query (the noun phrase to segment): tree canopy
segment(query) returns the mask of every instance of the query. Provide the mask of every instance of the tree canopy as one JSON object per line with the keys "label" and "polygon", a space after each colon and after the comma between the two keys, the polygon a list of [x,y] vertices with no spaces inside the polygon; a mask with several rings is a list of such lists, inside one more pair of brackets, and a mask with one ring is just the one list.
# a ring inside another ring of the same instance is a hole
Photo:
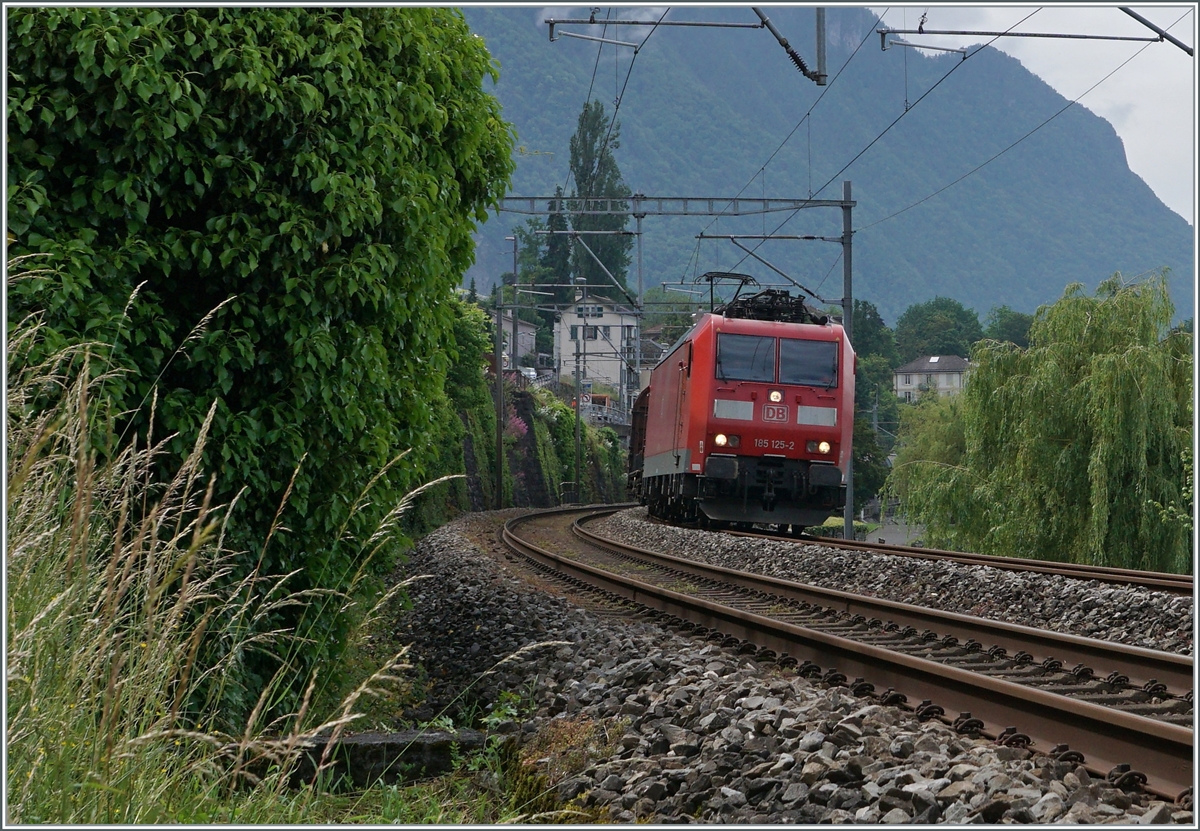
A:
{"label": "tree canopy", "polygon": [[967,358],[970,354],[971,345],[984,336],[976,312],[964,307],[959,301],[945,297],[936,297],[932,300],[909,306],[896,322],[895,338],[901,364],[923,356],[952,355]]}
{"label": "tree canopy", "polygon": [[[511,169],[511,132],[481,82],[497,69],[456,10],[437,8],[46,8],[8,10],[9,220],[13,255],[43,252],[60,269],[56,280],[24,281],[9,289],[9,317],[39,311],[60,343],[85,340],[107,343],[112,362],[126,370],[107,384],[114,403],[132,420],[116,430],[163,437],[177,459],[190,449],[212,403],[216,404],[204,466],[218,475],[215,498],[228,503],[243,488],[226,540],[266,574],[296,571],[294,588],[340,589],[367,567],[354,538],[365,540],[404,491],[418,481],[439,452],[430,436],[451,357],[452,291],[473,259],[472,231],[504,191]],[[345,621],[315,602],[298,627],[313,643],[312,660],[334,648]],[[406,466],[386,467],[405,448],[414,448]]]}
{"label": "tree canopy", "polygon": [[859,483],[867,479],[859,474],[868,463],[867,455],[874,457],[882,472],[873,479],[873,488],[867,496],[873,496],[878,490],[886,473],[886,458],[894,443],[894,437],[899,419],[899,400],[894,393],[893,370],[900,364],[894,334],[884,322],[875,305],[867,300],[854,299],[853,344],[857,359],[856,384],[856,410],[858,418],[865,420],[868,425],[881,428],[878,434],[871,432],[873,447],[860,458],[859,447],[868,448],[858,437],[858,427],[856,422],[855,447],[855,470],[856,502],[861,501]]}
{"label": "tree canopy", "polygon": [[[576,130],[570,141],[570,170],[575,183],[573,204],[584,207],[588,198],[606,198],[625,199],[631,195],[631,190],[624,182],[613,152],[620,147],[620,123],[615,121],[610,126],[601,101],[591,101],[585,105],[579,116]],[[571,267],[573,276],[591,285],[617,290],[604,271],[584,246],[591,249],[621,286],[625,286],[633,240],[630,236],[608,233],[581,235],[582,243],[576,239],[571,248]],[[614,232],[626,230],[629,216],[583,215],[572,215],[572,230]],[[617,207],[627,207],[627,202],[618,202]]]}
{"label": "tree canopy", "polygon": [[[989,553],[1187,573],[1191,568],[1190,450],[1192,442],[1192,335],[1170,327],[1173,312],[1163,276],[1126,286],[1118,274],[1101,284],[1094,296],[1087,296],[1079,284],[1069,287],[1061,300],[1036,312],[1027,349],[989,339],[978,343],[971,358],[975,363],[958,406],[962,415],[935,429],[928,421],[902,431],[903,449],[891,482],[913,520],[926,524],[930,542]],[[948,454],[935,448],[958,447]]]}
{"label": "tree canopy", "polygon": [[1033,321],[1033,315],[1017,312],[1006,305],[1001,305],[991,310],[985,323],[984,336],[993,340],[1006,341],[1020,347],[1028,346],[1029,331]]}

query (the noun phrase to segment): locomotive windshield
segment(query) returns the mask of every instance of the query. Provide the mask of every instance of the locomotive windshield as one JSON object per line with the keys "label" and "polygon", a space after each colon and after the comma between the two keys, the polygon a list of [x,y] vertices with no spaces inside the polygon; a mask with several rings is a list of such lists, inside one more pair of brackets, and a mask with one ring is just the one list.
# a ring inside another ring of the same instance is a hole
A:
{"label": "locomotive windshield", "polygon": [[837,387],[837,343],[830,341],[816,341],[792,339],[782,339],[780,343],[780,360],[779,383],[814,386],[829,388]]}
{"label": "locomotive windshield", "polygon": [[722,334],[718,335],[716,371],[718,379],[767,382],[775,382],[775,338],[745,335]]}

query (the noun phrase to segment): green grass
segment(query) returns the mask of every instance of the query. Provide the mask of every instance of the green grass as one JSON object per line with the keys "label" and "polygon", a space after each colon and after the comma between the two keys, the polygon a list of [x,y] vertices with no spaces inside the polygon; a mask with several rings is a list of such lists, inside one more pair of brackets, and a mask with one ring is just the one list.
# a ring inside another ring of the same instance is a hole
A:
{"label": "green grass", "polygon": [[[359,615],[335,677],[350,679],[333,698],[316,674],[306,679],[299,707],[282,717],[265,718],[294,680],[287,673],[296,644],[291,634],[261,625],[276,609],[301,602],[352,603],[362,599],[323,591],[291,592],[286,575],[250,574],[235,580],[234,557],[224,542],[229,507],[212,504],[214,480],[201,467],[207,421],[192,452],[171,478],[156,475],[163,445],[114,439],[102,389],[111,376],[104,364],[105,344],[75,345],[44,358],[48,334],[34,315],[9,327],[6,497],[7,503],[7,821],[30,824],[251,824],[580,822],[596,819],[556,804],[552,786],[597,754],[610,753],[618,727],[558,719],[523,752],[490,747],[459,760],[452,774],[419,783],[374,787],[351,793],[324,787],[289,788],[288,774],[306,737],[391,726],[401,708],[419,694],[419,673],[405,662],[405,648],[391,641],[387,617],[402,583]],[[280,672],[266,683],[247,721],[237,729],[223,728],[223,686],[254,650],[279,658]],[[489,713],[476,713],[480,727],[517,718],[525,704],[510,693]],[[363,549],[391,533],[422,487],[398,504]],[[27,263],[9,263],[10,276],[28,277]],[[518,653],[556,644],[529,644]],[[549,769],[531,760],[553,758]]]}
{"label": "green grass", "polygon": [[[272,631],[260,623],[283,606],[309,602],[353,602],[348,596],[289,592],[287,578],[256,571],[234,580],[234,556],[224,545],[228,506],[212,505],[213,479],[200,467],[208,421],[193,450],[171,478],[155,475],[163,450],[160,437],[118,444],[102,390],[112,376],[103,359],[105,344],[83,344],[46,355],[48,334],[35,315],[10,326],[8,345],[6,547],[7,821],[58,824],[363,821],[474,822],[515,815],[493,789],[477,787],[478,771],[426,786],[375,789],[356,797],[286,788],[286,774],[303,740],[321,731],[336,734],[358,725],[363,706],[383,695],[404,696],[407,671],[402,648],[386,655],[349,645],[357,680],[330,712],[318,714],[313,702],[319,679],[311,676],[297,711],[267,723],[264,716],[288,683],[288,657],[295,645],[287,631]],[[241,660],[256,650],[281,658],[282,669],[265,687],[244,726],[220,730],[223,686]],[[359,642],[370,634],[389,595],[360,617]],[[9,262],[10,280],[53,274]],[[413,500],[407,498],[385,521],[386,534]]]}

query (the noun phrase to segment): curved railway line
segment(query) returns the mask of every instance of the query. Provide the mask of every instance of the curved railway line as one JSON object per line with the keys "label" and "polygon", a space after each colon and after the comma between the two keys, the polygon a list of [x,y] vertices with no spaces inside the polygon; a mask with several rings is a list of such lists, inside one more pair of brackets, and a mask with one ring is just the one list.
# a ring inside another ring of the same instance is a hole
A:
{"label": "curved railway line", "polygon": [[1160,796],[1190,804],[1193,773],[1193,660],[1188,657],[945,612],[726,569],[627,546],[588,532],[586,522],[612,514],[611,507],[547,511],[510,520],[503,532],[504,543],[543,570],[569,582],[598,589],[652,610],[660,619],[702,637],[734,646],[828,683],[846,685],[856,694],[913,711],[921,719],[937,718],[965,734],[980,735],[1008,745],[1031,746],[1044,753],[1082,763],[1094,774],[1125,788],[1139,786]]}
{"label": "curved railway line", "polygon": [[1189,596],[1194,594],[1194,576],[1124,569],[1092,565],[946,551],[915,546],[906,546],[803,535],[799,536],[763,531],[727,531],[733,535],[814,543],[836,548],[930,560],[941,560],[1018,571],[1052,574],[1078,579],[1131,586]]}

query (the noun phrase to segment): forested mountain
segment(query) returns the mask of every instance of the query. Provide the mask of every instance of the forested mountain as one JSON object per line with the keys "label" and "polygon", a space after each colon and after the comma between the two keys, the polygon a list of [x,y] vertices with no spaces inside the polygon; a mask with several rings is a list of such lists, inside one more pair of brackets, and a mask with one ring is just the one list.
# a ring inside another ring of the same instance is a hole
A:
{"label": "forested mountain", "polygon": [[[620,103],[621,146],[615,155],[629,187],[650,196],[841,198],[843,179],[854,183],[854,294],[874,302],[890,325],[908,305],[942,294],[980,312],[1002,304],[1026,313],[1058,298],[1071,281],[1093,287],[1117,270],[1129,277],[1167,265],[1178,317],[1193,315],[1193,231],[1128,167],[1121,141],[1110,124],[1077,103],[985,167],[908,211],[895,215],[978,167],[1061,110],[1069,102],[1014,59],[989,47],[964,61],[957,53],[928,58],[909,48],[881,49],[875,16],[865,9],[830,8],[827,12],[829,86],[822,88],[800,75],[767,30],[659,27],[638,54]],[[597,43],[567,38],[549,42],[545,17],[586,16],[585,10],[467,7],[463,13],[501,67],[495,91],[517,133],[517,170],[510,195],[544,196],[566,181],[569,139],[588,92],[610,112],[625,82],[632,51],[605,46],[597,62]],[[719,234],[772,232],[788,214],[754,218],[646,218],[643,268],[647,287],[734,266],[767,282],[779,279],[726,241],[694,239],[701,230]],[[771,241],[758,253],[828,299],[841,298],[840,245],[817,241]],[[511,266],[511,244],[502,239],[524,218],[505,212],[489,220],[478,237],[477,263],[469,274],[483,290]],[[815,65],[813,9],[770,7],[771,20],[810,65]],[[840,236],[841,211],[812,208],[791,219],[779,233]],[[758,22],[750,8],[687,7],[671,11],[671,20]],[[638,42],[650,27],[609,27],[606,37]],[[906,110],[907,114],[843,173],[841,169]],[[599,27],[564,26],[559,28],[599,36]],[[628,279],[636,287],[636,264]]]}

